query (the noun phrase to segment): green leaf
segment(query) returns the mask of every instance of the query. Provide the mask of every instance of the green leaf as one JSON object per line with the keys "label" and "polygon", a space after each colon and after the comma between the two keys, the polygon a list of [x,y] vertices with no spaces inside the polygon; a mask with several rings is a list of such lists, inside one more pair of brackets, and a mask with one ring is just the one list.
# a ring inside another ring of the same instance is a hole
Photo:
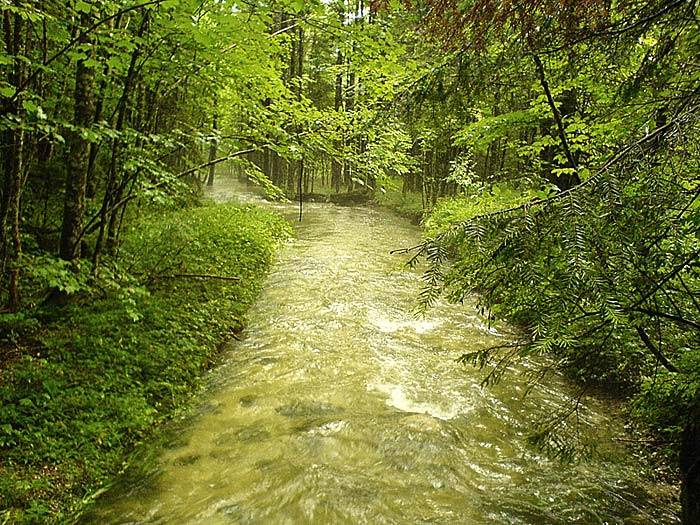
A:
{"label": "green leaf", "polygon": [[92,8],[92,6],[88,3],[82,0],[78,0],[75,5],[74,9],[78,12],[86,13],[87,14],[91,12]]}
{"label": "green leaf", "polygon": [[6,86],[0,87],[0,95],[5,98],[10,98],[14,96],[16,92],[15,86],[7,85]]}
{"label": "green leaf", "polygon": [[296,13],[301,12],[304,8],[305,3],[304,0],[291,0],[289,4],[289,9],[290,7],[291,11]]}

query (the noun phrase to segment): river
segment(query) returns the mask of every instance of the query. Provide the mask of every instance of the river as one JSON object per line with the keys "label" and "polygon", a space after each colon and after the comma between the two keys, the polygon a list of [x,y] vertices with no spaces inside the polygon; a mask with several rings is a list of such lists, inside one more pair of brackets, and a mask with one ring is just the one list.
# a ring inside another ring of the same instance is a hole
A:
{"label": "river", "polygon": [[[502,342],[509,335],[501,328],[490,326],[472,305],[439,304],[422,316],[413,315],[422,274],[404,267],[405,258],[389,251],[417,243],[421,230],[389,212],[372,208],[308,204],[294,240],[284,246],[251,313],[241,341],[231,343],[223,365],[212,372],[209,386],[192,415],[174,424],[147,474],[127,477],[105,496],[84,521],[88,523],[239,524],[413,524],[417,523],[510,524],[605,524],[678,523],[673,514],[654,504],[656,487],[640,475],[641,467],[617,440],[623,436],[622,424],[601,400],[583,397],[578,419],[579,433],[600,445],[593,459],[566,464],[548,458],[526,440],[536,422],[566,407],[579,394],[573,386],[555,376],[529,390],[528,363],[514,367],[497,386],[482,387],[483,372],[454,362],[462,353]],[[258,200],[232,181],[221,179],[211,194],[215,199]],[[279,211],[293,217],[292,205],[276,205]]]}

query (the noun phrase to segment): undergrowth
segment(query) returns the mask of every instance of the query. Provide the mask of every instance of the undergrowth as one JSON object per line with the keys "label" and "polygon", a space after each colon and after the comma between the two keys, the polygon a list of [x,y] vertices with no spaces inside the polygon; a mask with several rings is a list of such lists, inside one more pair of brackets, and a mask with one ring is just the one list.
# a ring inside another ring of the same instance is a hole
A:
{"label": "undergrowth", "polygon": [[[119,472],[130,449],[187,402],[199,384],[203,372],[215,362],[220,342],[242,327],[245,312],[258,292],[278,242],[289,235],[289,226],[280,218],[259,208],[218,205],[190,209],[144,220],[126,234],[118,264],[106,261],[96,278],[77,278],[58,261],[37,257],[29,289],[59,288],[71,299],[59,308],[39,305],[20,314],[0,316],[2,358],[0,372],[0,523],[57,523],[67,521],[89,502],[104,483]],[[92,275],[83,268],[79,275]]]}
{"label": "undergrowth", "polygon": [[420,222],[425,211],[423,205],[420,193],[412,192],[403,193],[400,189],[394,189],[388,188],[383,192],[375,192],[374,201],[379,205],[391,209],[401,216],[407,218],[415,223]]}

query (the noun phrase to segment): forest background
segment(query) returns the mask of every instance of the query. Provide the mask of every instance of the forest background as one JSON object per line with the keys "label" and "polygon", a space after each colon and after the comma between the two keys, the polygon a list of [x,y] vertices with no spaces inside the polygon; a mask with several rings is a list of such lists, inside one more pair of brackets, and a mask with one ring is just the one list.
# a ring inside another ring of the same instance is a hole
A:
{"label": "forest background", "polygon": [[[700,392],[699,185],[700,24],[697,1],[509,0],[341,2],[190,0],[108,0],[42,1],[2,0],[4,46],[0,49],[1,145],[0,230],[0,375],[0,516],[5,522],[61,519],[92,499],[100,484],[120,468],[126,451],[183,402],[213,358],[215,343],[239,326],[278,241],[288,235],[288,226],[266,211],[229,207],[226,212],[197,204],[201,188],[225,170],[259,184],[270,198],[310,198],[357,202],[372,199],[422,220],[429,237],[412,254],[429,262],[422,302],[426,307],[441,293],[456,301],[477,293],[486,313],[522,327],[522,338],[507,346],[463,355],[463,361],[486,368],[486,383],[496,380],[513,359],[544,353],[588,390],[605,390],[629,401],[629,414],[647,454],[679,469],[685,523],[700,523]],[[575,438],[542,427],[532,438],[554,456],[568,457],[577,450]],[[134,351],[146,341],[157,350],[146,356]],[[224,312],[231,320],[220,325],[211,321]]]}

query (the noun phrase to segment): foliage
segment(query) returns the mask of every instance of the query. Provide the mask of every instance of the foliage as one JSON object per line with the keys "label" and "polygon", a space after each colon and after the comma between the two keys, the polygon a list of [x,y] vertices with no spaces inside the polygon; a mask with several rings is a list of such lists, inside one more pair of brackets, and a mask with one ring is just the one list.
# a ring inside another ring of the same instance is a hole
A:
{"label": "foliage", "polygon": [[[692,413],[693,408],[697,406],[697,400],[700,394],[700,359],[697,353],[690,348],[682,347],[677,349],[677,361],[679,369],[685,372],[684,374],[670,373],[664,369],[657,370],[643,377],[639,392],[632,401],[632,411],[640,421],[653,422],[659,439],[664,443],[673,445],[679,442],[686,423],[684,415]],[[672,454],[675,450],[675,446],[667,446],[663,448]]]}
{"label": "foliage", "polygon": [[[28,346],[33,349],[0,370],[0,472],[0,507],[5,509],[0,517],[11,522],[61,522],[84,505],[99,486],[119,471],[126,452],[184,403],[197,386],[202,373],[217,359],[217,344],[242,326],[244,313],[258,291],[276,244],[289,235],[289,226],[276,216],[255,207],[210,206],[166,215],[156,215],[132,227],[126,235],[122,259],[110,279],[98,279],[79,303],[71,303],[60,309],[40,307],[18,320],[17,314],[3,314],[2,323],[22,326],[22,339],[13,342],[19,347]],[[174,274],[207,274],[240,277],[238,281],[178,277]],[[36,278],[48,278],[41,269]]]}
{"label": "foliage", "polygon": [[[552,1],[538,3],[425,1],[402,4],[423,19],[418,31],[433,37],[434,50],[449,50],[438,59],[424,59],[428,65],[405,100],[404,116],[414,138],[413,154],[422,157],[421,181],[412,188],[425,192],[432,211],[425,221],[430,237],[417,250],[429,262],[422,299],[426,306],[443,293],[456,302],[476,293],[489,315],[505,318],[523,327],[524,339],[489,351],[465,354],[462,361],[490,368],[486,382],[497,380],[512,360],[524,355],[545,354],[584,385],[603,387],[631,400],[632,416],[676,458],[683,481],[684,522],[697,523],[698,473],[691,460],[698,455],[698,351],[700,347],[698,259],[698,114],[700,87],[696,57],[700,48],[696,1],[620,3]],[[539,445],[567,454],[570,448],[553,426],[534,436]],[[397,6],[377,1],[376,10],[397,10]]]}
{"label": "foliage", "polygon": [[409,193],[402,192],[400,188],[400,180],[397,178],[391,178],[384,184],[384,191],[375,194],[375,200],[378,204],[390,208],[399,214],[408,218],[417,223],[421,221],[424,211],[423,203],[419,194],[413,192]]}
{"label": "foliage", "polygon": [[[639,393],[634,401],[635,411],[672,443],[678,444],[691,407],[697,402],[697,386],[700,376],[697,350],[700,346],[696,296],[700,284],[694,267],[700,248],[697,242],[699,166],[696,161],[694,139],[698,131],[692,126],[663,152],[645,163],[629,159],[611,173],[602,174],[590,184],[565,196],[556,195],[547,200],[503,203],[493,199],[453,200],[438,206],[427,222],[434,235],[424,248],[428,255],[435,252],[433,245],[442,246],[442,254],[432,265],[450,264],[436,283],[432,272],[425,276],[430,286],[444,287],[452,300],[461,300],[468,294],[479,293],[484,306],[495,316],[508,318],[524,327],[532,339],[522,343],[521,354],[553,354],[566,369],[584,383],[602,384],[618,389],[623,386]],[[506,363],[494,354],[481,356],[480,365],[495,364],[494,374]]]}
{"label": "foliage", "polygon": [[[181,202],[183,197],[197,193],[202,182],[200,167],[213,141],[230,156],[267,144],[289,141],[286,121],[302,119],[306,106],[285,109],[296,95],[283,81],[287,32],[269,30],[276,24],[275,11],[226,1],[154,0],[147,2],[120,2],[111,0],[58,2],[51,1],[40,3],[20,1],[3,5],[7,42],[0,51],[0,91],[3,114],[0,125],[4,148],[0,152],[4,173],[0,196],[0,299],[11,311],[21,310],[23,299],[34,297],[35,290],[20,290],[21,273],[45,268],[59,292],[73,293],[78,281],[85,282],[83,258],[98,266],[102,256],[115,254],[132,205],[137,202],[164,205]],[[57,254],[70,265],[48,261]]]}
{"label": "foliage", "polygon": [[[682,428],[692,428],[687,414],[698,407],[698,128],[696,118],[700,104],[697,0],[272,2],[230,0],[18,1],[3,3],[5,45],[0,49],[0,299],[6,306],[0,319],[8,380],[0,390],[10,403],[1,410],[23,424],[0,427],[3,451],[14,463],[0,475],[0,493],[28,520],[40,521],[54,511],[40,495],[57,493],[45,480],[74,494],[82,478],[94,480],[138,438],[164,407],[177,404],[211,354],[206,349],[223,334],[209,325],[217,310],[240,316],[284,227],[255,209],[199,208],[190,215],[171,212],[192,203],[222,165],[261,186],[270,198],[281,200],[319,191],[347,192],[423,218],[430,237],[419,250],[430,261],[423,298],[427,305],[442,292],[458,302],[474,292],[489,312],[522,325],[526,335],[505,357],[545,352],[582,382],[629,393],[634,414],[675,447]],[[463,361],[496,366],[488,377],[499,378],[498,350],[465,356]],[[81,465],[59,435],[93,436],[77,443],[90,461]],[[535,437],[540,444],[568,451],[565,442],[550,432]],[[51,474],[59,451],[74,462],[60,474]],[[123,422],[89,419],[113,410]],[[148,355],[134,350],[138,340],[154,348]],[[106,376],[90,383],[100,366]]]}
{"label": "foliage", "polygon": [[462,223],[482,215],[500,211],[532,201],[534,196],[539,193],[532,189],[519,189],[508,183],[503,183],[479,188],[475,194],[463,194],[453,198],[447,198],[440,200],[425,221],[426,232],[430,235],[442,235],[456,223]]}

